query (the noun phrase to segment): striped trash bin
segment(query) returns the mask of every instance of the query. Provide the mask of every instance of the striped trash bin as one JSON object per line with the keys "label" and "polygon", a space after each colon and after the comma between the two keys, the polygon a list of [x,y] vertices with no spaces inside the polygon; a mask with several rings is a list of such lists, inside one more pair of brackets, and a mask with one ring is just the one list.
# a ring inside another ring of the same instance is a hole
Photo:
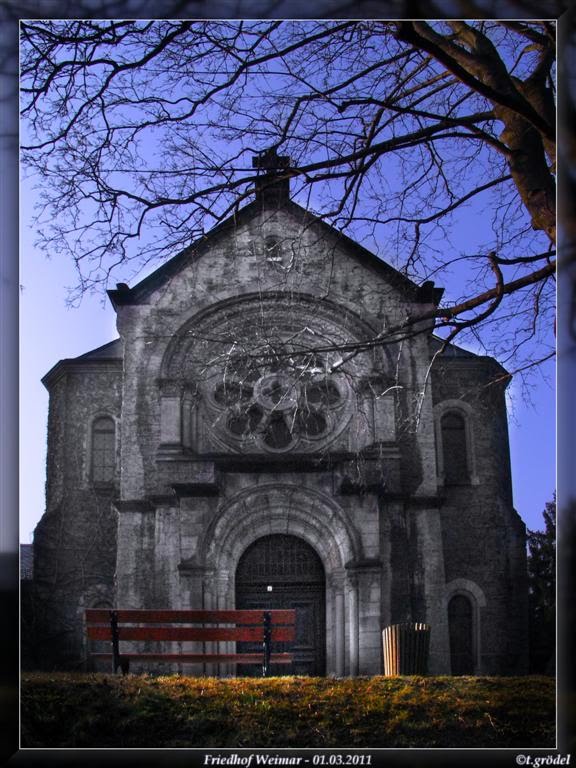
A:
{"label": "striped trash bin", "polygon": [[423,623],[410,622],[391,625],[383,629],[384,676],[411,675],[423,675],[427,674],[430,637],[430,626]]}

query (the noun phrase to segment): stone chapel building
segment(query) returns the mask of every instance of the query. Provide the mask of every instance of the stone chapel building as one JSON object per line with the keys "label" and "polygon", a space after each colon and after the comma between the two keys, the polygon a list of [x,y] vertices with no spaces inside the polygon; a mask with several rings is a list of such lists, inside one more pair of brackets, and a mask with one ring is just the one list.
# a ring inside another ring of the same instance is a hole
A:
{"label": "stone chapel building", "polygon": [[76,358],[60,360],[42,379],[50,394],[47,473],[47,509],[35,532],[35,582],[39,605],[40,665],[51,667],[80,665],[88,658],[82,616],[86,607],[161,608],[295,607],[299,614],[293,673],[345,676],[382,674],[382,628],[395,622],[420,621],[431,624],[430,673],[435,674],[513,674],[526,670],[526,589],[525,528],[512,504],[505,390],[509,377],[496,361],[451,345],[441,353],[431,320],[423,320],[408,337],[393,331],[407,317],[424,316],[438,304],[443,291],[429,283],[419,286],[291,200],[285,160],[261,168],[254,201],[130,289],[122,283],[108,294],[117,315],[118,339]]}

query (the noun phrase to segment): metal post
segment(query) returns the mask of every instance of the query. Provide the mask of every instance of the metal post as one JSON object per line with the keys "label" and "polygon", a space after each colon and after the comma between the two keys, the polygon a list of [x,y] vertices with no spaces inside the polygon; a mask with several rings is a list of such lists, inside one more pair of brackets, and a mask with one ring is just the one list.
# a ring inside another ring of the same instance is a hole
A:
{"label": "metal post", "polygon": [[270,612],[264,612],[264,629],[263,652],[263,676],[266,677],[269,675],[270,667],[271,641],[272,637],[272,620]]}
{"label": "metal post", "polygon": [[113,663],[113,672],[116,673],[118,668],[121,664],[119,650],[119,638],[117,620],[117,612],[111,609],[110,614],[111,631],[112,639]]}

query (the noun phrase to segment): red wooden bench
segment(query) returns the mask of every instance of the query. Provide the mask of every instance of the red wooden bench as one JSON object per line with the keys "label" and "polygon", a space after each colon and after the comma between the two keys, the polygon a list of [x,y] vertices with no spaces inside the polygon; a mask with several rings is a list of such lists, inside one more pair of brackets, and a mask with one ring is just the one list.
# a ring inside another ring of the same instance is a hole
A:
{"label": "red wooden bench", "polygon": [[[295,610],[211,610],[89,609],[85,612],[87,637],[91,640],[111,641],[112,653],[90,653],[94,658],[111,658],[114,673],[120,668],[123,673],[128,672],[131,659],[144,662],[151,661],[193,663],[261,664],[263,677],[270,675],[270,664],[287,664],[293,661],[293,653],[272,653],[271,642],[295,641]],[[262,642],[262,652],[210,653],[162,651],[120,651],[121,641],[216,642],[225,641]]]}

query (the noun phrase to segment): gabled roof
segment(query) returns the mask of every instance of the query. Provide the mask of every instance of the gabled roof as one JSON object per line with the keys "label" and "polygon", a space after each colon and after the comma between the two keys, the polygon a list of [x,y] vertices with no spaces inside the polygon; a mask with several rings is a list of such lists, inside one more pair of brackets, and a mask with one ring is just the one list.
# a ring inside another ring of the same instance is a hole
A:
{"label": "gabled roof", "polygon": [[[511,378],[511,374],[494,358],[488,355],[482,355],[468,351],[452,343],[448,343],[438,358],[439,362],[449,359],[451,365],[465,366],[472,363],[491,366],[499,372],[503,381],[508,382]],[[437,336],[432,334],[431,341],[432,352],[439,352],[445,340]]]}
{"label": "gabled roof", "polygon": [[58,379],[60,375],[71,368],[91,367],[92,364],[113,366],[115,367],[122,364],[123,356],[123,346],[120,339],[116,339],[86,353],[74,358],[66,358],[59,361],[47,372],[41,380],[44,385],[49,389],[52,383]]}
{"label": "gabled roof", "polygon": [[[187,265],[201,255],[220,239],[249,221],[261,212],[265,206],[262,200],[256,199],[219,224],[204,236],[169,260],[148,276],[131,288],[124,284],[118,284],[117,289],[107,291],[108,295],[115,309],[120,305],[141,303]],[[432,283],[426,283],[421,287],[370,251],[333,227],[292,200],[288,199],[282,202],[280,208],[308,225],[312,223],[329,236],[339,241],[356,258],[367,267],[373,269],[392,284],[412,295],[417,302],[432,302],[438,305],[444,289],[434,287]]]}
{"label": "gabled roof", "polygon": [[119,338],[72,359],[80,361],[95,359],[123,359],[123,347],[120,339]]}

